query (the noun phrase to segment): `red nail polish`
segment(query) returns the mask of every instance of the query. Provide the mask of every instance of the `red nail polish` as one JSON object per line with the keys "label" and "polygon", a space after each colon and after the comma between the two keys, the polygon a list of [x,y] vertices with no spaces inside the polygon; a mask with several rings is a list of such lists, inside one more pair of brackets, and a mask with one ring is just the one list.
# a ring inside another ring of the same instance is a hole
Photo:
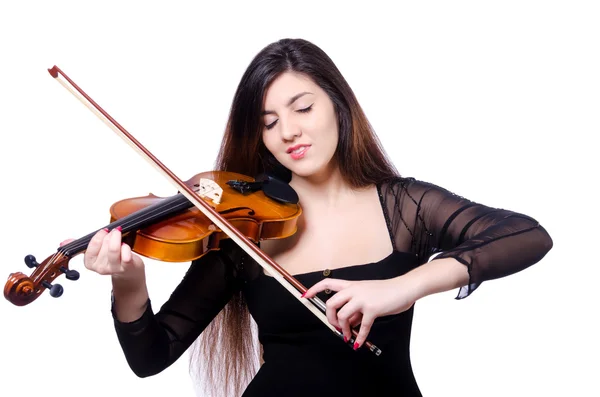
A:
{"label": "red nail polish", "polygon": [[344,337],[344,342],[347,343],[348,341],[348,339],[345,335]]}
{"label": "red nail polish", "polygon": [[357,350],[359,348],[359,344],[355,342],[354,346],[354,350]]}
{"label": "red nail polish", "polygon": [[106,232],[109,232],[109,229],[107,228],[102,229]]}
{"label": "red nail polish", "polygon": [[304,292],[301,296],[303,299],[305,296],[306,292]]}
{"label": "red nail polish", "polygon": [[122,231],[122,227],[120,226],[119,225],[116,229],[119,231]]}

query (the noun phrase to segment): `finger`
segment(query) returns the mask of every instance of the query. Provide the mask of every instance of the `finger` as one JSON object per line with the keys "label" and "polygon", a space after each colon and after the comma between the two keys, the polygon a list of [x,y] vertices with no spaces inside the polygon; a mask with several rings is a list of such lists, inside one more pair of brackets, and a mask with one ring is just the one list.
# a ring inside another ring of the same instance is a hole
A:
{"label": "finger", "polygon": [[125,265],[131,265],[132,263],[133,256],[132,255],[131,247],[125,243],[121,243],[121,262]]}
{"label": "finger", "polygon": [[362,314],[359,310],[349,317],[348,321],[350,330],[349,333],[350,337],[344,335],[347,341],[352,335],[352,330],[361,322],[362,318]]}
{"label": "finger", "polygon": [[121,251],[121,258],[122,264],[120,272],[124,273],[127,272],[130,274],[144,275],[144,265],[143,261],[134,251],[128,244],[122,242]]}
{"label": "finger", "polygon": [[65,239],[67,240],[63,240],[60,244],[59,246],[61,247],[75,240],[76,239]]}
{"label": "finger", "polygon": [[352,315],[348,320],[349,323],[351,328],[355,328],[357,325],[361,323],[362,317],[362,313],[359,311]]}
{"label": "finger", "polygon": [[339,329],[342,328],[338,321],[338,310],[342,307],[351,299],[351,295],[343,291],[330,298],[326,303],[326,316],[329,322],[335,327]]}
{"label": "finger", "polygon": [[111,236],[110,232],[105,235],[103,239],[98,253],[95,262],[96,267],[98,268],[102,268],[103,269],[107,267],[108,261],[108,254],[109,244]]}
{"label": "finger", "polygon": [[359,332],[355,342],[354,349],[356,350],[363,345],[366,340],[371,329],[373,323],[376,317],[368,313],[364,313],[362,321]]}
{"label": "finger", "polygon": [[327,289],[334,291],[339,291],[343,289],[348,287],[354,283],[353,281],[344,280],[340,279],[326,279],[317,283],[308,289],[302,296],[306,298],[310,298],[314,297],[317,293],[321,292]]}
{"label": "finger", "polygon": [[337,320],[341,329],[344,334],[345,338],[350,339],[352,338],[352,333],[349,319],[360,312],[360,305],[354,300],[350,300],[347,304],[342,307],[337,313]]}
{"label": "finger", "polygon": [[108,234],[108,229],[104,229],[97,232],[92,238],[88,244],[84,257],[84,264],[86,268],[91,269],[93,264],[95,263],[101,250],[105,236]]}
{"label": "finger", "polygon": [[122,240],[121,242],[122,235],[119,227],[112,230],[107,237],[107,256],[108,262],[107,264],[110,270],[113,271],[121,267],[121,252]]}

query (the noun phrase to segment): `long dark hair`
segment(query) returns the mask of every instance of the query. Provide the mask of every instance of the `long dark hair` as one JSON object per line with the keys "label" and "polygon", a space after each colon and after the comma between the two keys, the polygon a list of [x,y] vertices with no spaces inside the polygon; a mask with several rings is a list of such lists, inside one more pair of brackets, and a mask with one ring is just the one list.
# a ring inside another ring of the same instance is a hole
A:
{"label": "long dark hair", "polygon": [[[291,180],[291,172],[278,162],[262,142],[263,121],[261,116],[264,96],[271,82],[282,73],[291,71],[303,74],[310,78],[327,93],[333,103],[338,122],[339,136],[335,157],[343,178],[352,186],[358,188],[370,185],[398,175],[397,171],[389,160],[349,85],[329,56],[317,46],[307,40],[286,38],[270,44],[261,50],[253,59],[242,77],[235,93],[215,169],[240,173],[251,176],[267,173],[286,181]],[[259,364],[260,352],[255,336],[256,331],[240,292],[232,299],[201,335],[192,358],[192,363],[201,364],[205,373],[204,380],[212,391],[211,395],[227,395],[217,391],[217,382],[222,382],[225,387],[229,386],[233,395],[240,395],[254,375]]]}

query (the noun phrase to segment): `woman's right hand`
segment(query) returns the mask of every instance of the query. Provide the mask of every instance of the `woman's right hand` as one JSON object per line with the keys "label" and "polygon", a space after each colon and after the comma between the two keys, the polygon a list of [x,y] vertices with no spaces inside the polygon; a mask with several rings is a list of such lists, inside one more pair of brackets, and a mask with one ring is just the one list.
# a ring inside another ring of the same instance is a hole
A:
{"label": "woman's right hand", "polygon": [[[144,263],[140,256],[132,252],[131,248],[126,244],[122,242],[121,228],[118,227],[110,231],[107,229],[99,230],[90,241],[84,255],[84,265],[88,269],[102,275],[110,275],[115,279],[131,281],[140,280],[144,280]],[[73,240],[69,239],[62,242],[61,246]]]}

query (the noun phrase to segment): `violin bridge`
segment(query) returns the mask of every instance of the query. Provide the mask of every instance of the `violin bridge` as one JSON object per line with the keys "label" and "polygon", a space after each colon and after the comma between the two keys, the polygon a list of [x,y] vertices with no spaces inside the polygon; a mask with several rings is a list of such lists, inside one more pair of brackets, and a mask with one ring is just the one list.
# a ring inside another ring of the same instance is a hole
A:
{"label": "violin bridge", "polygon": [[219,184],[214,181],[209,179],[201,178],[199,184],[197,187],[197,192],[199,196],[209,198],[216,204],[220,204],[223,193],[223,191]]}

